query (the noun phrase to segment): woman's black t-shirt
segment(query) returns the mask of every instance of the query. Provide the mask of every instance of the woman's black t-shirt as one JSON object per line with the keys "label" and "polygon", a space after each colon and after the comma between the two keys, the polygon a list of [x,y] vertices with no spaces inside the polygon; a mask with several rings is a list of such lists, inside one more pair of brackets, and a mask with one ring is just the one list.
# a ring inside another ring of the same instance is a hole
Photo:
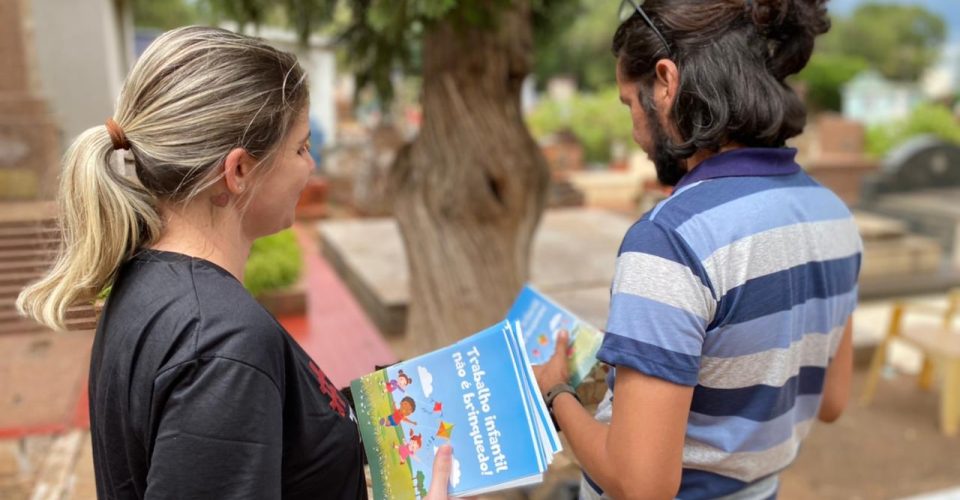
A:
{"label": "woman's black t-shirt", "polygon": [[232,275],[210,262],[174,253],[144,250],[122,267],[113,287],[97,331],[92,354],[89,384],[92,440],[98,497],[102,499],[166,498],[337,499],[366,498],[361,443],[351,408],[323,373],[269,313],[258,304]]}

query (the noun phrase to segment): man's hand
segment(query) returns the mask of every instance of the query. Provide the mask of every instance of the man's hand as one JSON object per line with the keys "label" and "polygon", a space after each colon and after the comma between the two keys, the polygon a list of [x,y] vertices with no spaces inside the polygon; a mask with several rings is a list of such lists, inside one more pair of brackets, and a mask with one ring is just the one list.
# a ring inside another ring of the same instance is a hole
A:
{"label": "man's hand", "polygon": [[532,367],[541,393],[545,394],[548,390],[557,385],[569,382],[568,361],[569,340],[567,332],[562,332],[557,336],[555,345],[556,349],[553,355],[547,363]]}
{"label": "man's hand", "polygon": [[452,467],[452,447],[449,445],[443,445],[438,450],[434,458],[431,483],[428,494],[423,500],[445,500],[449,499],[448,494],[448,485]]}

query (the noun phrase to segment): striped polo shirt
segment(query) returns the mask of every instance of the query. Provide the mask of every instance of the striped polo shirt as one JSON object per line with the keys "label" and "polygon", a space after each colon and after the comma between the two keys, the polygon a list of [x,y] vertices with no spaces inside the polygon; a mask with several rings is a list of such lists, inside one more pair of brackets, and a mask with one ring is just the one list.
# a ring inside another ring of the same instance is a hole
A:
{"label": "striped polo shirt", "polygon": [[[683,451],[683,474],[678,498],[765,498],[777,495],[777,473],[791,463],[818,412],[827,367],[840,341],[845,324],[855,308],[862,244],[850,212],[840,199],[806,175],[794,159],[796,150],[785,148],[745,148],[714,155],[684,177],[671,196],[645,215],[628,231],[619,250],[605,337],[597,358],[613,366],[621,365],[675,383],[695,387]],[[585,498],[598,497],[599,490],[586,476],[581,494]],[[596,417],[608,420],[613,402],[609,392]],[[612,371],[608,382],[612,390],[616,371]]]}

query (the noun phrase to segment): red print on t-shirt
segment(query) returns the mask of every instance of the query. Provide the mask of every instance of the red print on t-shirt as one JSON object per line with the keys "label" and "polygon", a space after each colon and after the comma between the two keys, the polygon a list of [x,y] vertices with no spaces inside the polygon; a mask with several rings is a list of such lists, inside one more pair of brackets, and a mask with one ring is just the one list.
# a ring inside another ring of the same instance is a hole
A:
{"label": "red print on t-shirt", "polygon": [[314,374],[318,381],[320,391],[330,398],[329,404],[331,408],[343,417],[346,417],[346,404],[345,402],[335,387],[316,364],[311,360],[309,364],[310,371]]}

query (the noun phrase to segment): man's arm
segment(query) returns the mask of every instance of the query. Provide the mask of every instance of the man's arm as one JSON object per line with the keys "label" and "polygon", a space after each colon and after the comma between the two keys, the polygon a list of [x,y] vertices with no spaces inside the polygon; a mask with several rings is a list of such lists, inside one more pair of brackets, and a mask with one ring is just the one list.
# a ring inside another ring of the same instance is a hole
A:
{"label": "man's arm", "polygon": [[[614,395],[615,407],[610,425],[596,421],[573,396],[565,393],[556,397],[553,403],[553,412],[574,454],[580,461],[587,474],[612,498],[674,498],[679,488],[682,470],[682,457],[684,438],[693,391],[693,387],[684,386],[646,375],[624,366],[618,366]],[[543,390],[565,381],[565,357],[556,353],[548,364],[536,371]],[[557,353],[566,353],[566,337],[558,338]]]}
{"label": "man's arm", "polygon": [[852,316],[847,322],[840,342],[836,352],[826,371],[821,407],[818,416],[819,420],[829,423],[836,421],[841,415],[845,408],[849,399],[853,368],[852,325]]}
{"label": "man's arm", "polygon": [[[609,495],[615,498],[674,498],[681,483],[684,439],[694,389],[699,379],[700,358],[707,327],[716,313],[717,301],[701,262],[690,246],[675,230],[647,218],[635,223],[625,236],[617,260],[604,339],[596,358],[616,367],[612,419],[609,425],[598,423],[569,395],[562,395],[553,401],[554,414],[587,474]],[[541,390],[545,391],[566,380],[564,353],[568,339],[563,336],[551,361],[536,374]]]}

